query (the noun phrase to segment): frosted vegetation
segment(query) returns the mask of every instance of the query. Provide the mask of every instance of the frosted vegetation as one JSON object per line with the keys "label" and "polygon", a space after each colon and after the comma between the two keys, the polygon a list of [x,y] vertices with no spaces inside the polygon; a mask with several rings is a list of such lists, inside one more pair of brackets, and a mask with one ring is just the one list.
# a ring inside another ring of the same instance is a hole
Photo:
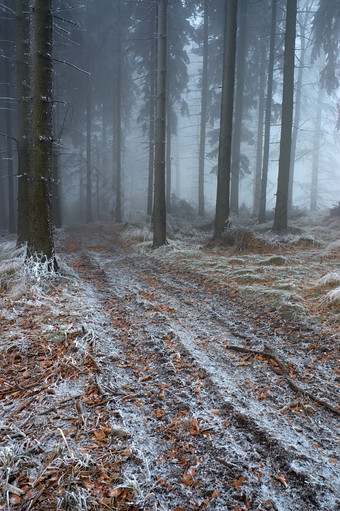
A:
{"label": "frosted vegetation", "polygon": [[[291,222],[291,228],[288,233],[281,236],[271,233],[271,224],[247,226],[240,220],[233,226],[229,235],[216,244],[211,243],[212,229],[199,227],[193,228],[191,224],[186,224],[172,216],[169,221],[168,245],[153,252],[154,257],[180,270],[189,270],[195,274],[223,285],[235,287],[246,297],[269,304],[290,317],[308,324],[319,326],[332,333],[340,322],[339,298],[340,294],[340,271],[339,267],[340,251],[340,225],[339,218],[330,215],[327,211],[302,215]],[[138,247],[142,250],[150,250],[151,234],[146,226],[131,226],[121,235],[124,242]]]}

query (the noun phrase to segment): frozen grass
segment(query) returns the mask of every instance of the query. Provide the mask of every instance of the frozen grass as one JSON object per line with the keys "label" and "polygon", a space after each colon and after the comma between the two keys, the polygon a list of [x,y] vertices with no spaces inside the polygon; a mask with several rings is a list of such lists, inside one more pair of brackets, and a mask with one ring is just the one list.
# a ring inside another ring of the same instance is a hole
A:
{"label": "frozen grass", "polygon": [[328,292],[323,299],[323,303],[327,304],[328,305],[335,306],[340,305],[340,287],[337,287],[337,288]]}
{"label": "frozen grass", "polygon": [[[290,311],[295,318],[303,322],[322,325],[333,334],[337,318],[335,309],[328,306],[337,306],[340,292],[336,289],[324,293],[325,288],[339,285],[340,280],[338,258],[340,247],[340,227],[327,212],[318,212],[302,216],[292,222],[289,232],[279,236],[271,232],[271,224],[249,226],[244,230],[242,224],[235,224],[229,235],[216,244],[210,242],[212,232],[204,233],[184,222],[176,221],[176,229],[171,228],[168,232],[168,245],[152,252],[155,258],[182,271],[189,271],[210,281],[233,287],[256,300],[274,305],[279,310]],[[150,243],[137,244],[133,240],[146,240],[151,237],[151,230],[147,236],[145,226],[135,227],[124,232],[124,242],[137,246],[141,250],[149,250]]]}

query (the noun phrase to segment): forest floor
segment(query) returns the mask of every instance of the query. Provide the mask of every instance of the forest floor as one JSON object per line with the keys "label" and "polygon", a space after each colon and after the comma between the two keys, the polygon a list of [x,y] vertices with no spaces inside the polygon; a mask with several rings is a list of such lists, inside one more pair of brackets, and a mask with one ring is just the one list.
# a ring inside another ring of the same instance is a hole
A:
{"label": "forest floor", "polygon": [[299,220],[299,226],[284,237],[238,227],[224,242],[211,243],[211,233],[173,222],[168,246],[152,251],[149,229],[138,226],[114,226],[105,222],[58,232],[57,256],[61,268],[60,275],[38,275],[34,264],[25,268],[23,252],[7,237],[0,245],[0,510],[228,510],[333,511],[340,508],[339,365],[340,225],[326,214],[320,219]]}

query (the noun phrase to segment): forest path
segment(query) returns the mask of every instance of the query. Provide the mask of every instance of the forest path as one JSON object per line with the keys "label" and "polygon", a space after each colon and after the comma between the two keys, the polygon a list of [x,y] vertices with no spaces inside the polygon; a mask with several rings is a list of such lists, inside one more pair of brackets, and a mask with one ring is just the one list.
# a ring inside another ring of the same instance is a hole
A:
{"label": "forest path", "polygon": [[[254,314],[254,309],[224,291],[204,285],[189,275],[179,274],[159,265],[152,255],[124,249],[119,241],[119,232],[106,232],[96,226],[85,231],[70,231],[68,262],[93,286],[100,308],[107,319],[104,326],[112,340],[96,338],[94,352],[98,369],[97,384],[118,427],[125,428],[130,439],[130,451],[124,462],[124,471],[128,486],[134,489],[135,504],[129,509],[153,509],[186,510],[211,509],[334,510],[340,506],[339,443],[339,416],[294,392],[288,384],[283,373],[264,357],[229,350],[229,344],[261,351],[265,343],[275,348],[286,364],[291,376],[300,386],[316,393],[323,387],[331,405],[337,406],[336,388],[327,381],[327,374],[336,368],[336,358],[331,356],[315,371],[317,355],[305,346],[313,341],[311,331],[302,336],[300,326],[290,327],[290,337],[275,333],[275,324],[270,326],[266,313]],[[290,364],[289,353],[301,360],[297,376]],[[323,337],[323,350],[332,341]]]}

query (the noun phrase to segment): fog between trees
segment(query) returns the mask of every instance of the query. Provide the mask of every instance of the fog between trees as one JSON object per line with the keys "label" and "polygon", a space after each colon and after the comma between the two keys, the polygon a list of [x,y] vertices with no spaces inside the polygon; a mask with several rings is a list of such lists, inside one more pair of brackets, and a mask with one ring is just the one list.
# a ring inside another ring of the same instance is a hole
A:
{"label": "fog between trees", "polygon": [[53,256],[51,221],[56,226],[107,219],[118,222],[153,217],[154,245],[158,246],[166,242],[166,214],[174,213],[179,199],[185,199],[204,221],[215,219],[215,236],[221,235],[231,216],[246,210],[261,222],[274,218],[273,228],[279,232],[287,228],[290,214],[298,208],[314,209],[329,207],[339,201],[340,191],[338,113],[338,61],[340,0],[200,0],[86,0],[81,6],[66,0],[43,1],[7,0],[1,3],[2,50],[0,63],[2,72],[0,146],[1,154],[0,221],[2,230],[17,231],[19,244],[28,240],[29,252]]}

